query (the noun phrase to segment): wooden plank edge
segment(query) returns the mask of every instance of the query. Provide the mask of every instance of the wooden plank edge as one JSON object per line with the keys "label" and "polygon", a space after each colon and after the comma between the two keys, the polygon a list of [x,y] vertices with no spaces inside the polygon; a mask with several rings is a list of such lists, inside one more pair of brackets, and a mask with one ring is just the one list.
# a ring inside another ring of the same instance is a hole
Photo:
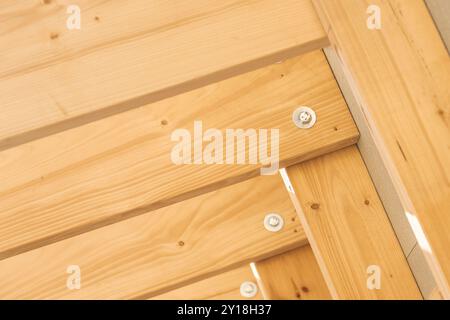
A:
{"label": "wooden plank edge", "polygon": [[[344,73],[343,67],[336,52],[332,48],[328,47],[323,49],[338,83],[360,133],[360,138],[357,145],[366,166],[385,210],[391,223],[402,248],[404,254],[408,259],[409,264],[420,289],[424,297],[428,296],[431,287],[436,287],[436,283],[430,270],[426,265],[423,255],[416,255],[416,263],[412,264],[409,258],[417,244],[417,241],[410,224],[405,215],[402,203],[383,161],[379,150],[376,145],[375,141],[371,134],[371,130],[368,125],[367,119],[358,104],[355,96],[350,86]],[[417,261],[423,259],[423,263]]]}
{"label": "wooden plank edge", "polygon": [[383,140],[380,132],[377,128],[375,121],[370,115],[369,109],[365,107],[367,104],[352,73],[342,59],[341,55],[338,51],[333,42],[331,31],[329,23],[321,4],[315,0],[313,2],[317,13],[330,39],[331,47],[334,51],[338,53],[338,59],[342,67],[343,73],[349,84],[349,85],[358,104],[363,111],[372,136],[372,138],[392,181],[402,205],[405,214],[408,218],[419,246],[422,250],[425,258],[433,275],[439,290],[445,299],[450,299],[450,287],[443,270],[436,256],[431,251],[430,245],[424,232],[420,224],[417,220],[417,212],[410,197],[392,158],[389,153],[389,150]]}
{"label": "wooden plank edge", "polygon": [[245,73],[253,71],[284,60],[328,46],[329,44],[327,36],[282,51],[264,56],[252,61],[247,62],[232,66],[226,69],[217,71],[192,80],[165,88],[165,89],[132,98],[96,111],[91,112],[58,122],[54,124],[48,125],[2,139],[0,139],[0,151],[4,150],[58,133],[127,111],[177,95]]}

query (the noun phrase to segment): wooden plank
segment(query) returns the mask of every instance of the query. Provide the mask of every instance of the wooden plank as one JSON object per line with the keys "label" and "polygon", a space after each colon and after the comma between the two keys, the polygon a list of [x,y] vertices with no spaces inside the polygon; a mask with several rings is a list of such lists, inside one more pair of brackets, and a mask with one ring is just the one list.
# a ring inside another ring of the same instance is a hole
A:
{"label": "wooden plank", "polygon": [[[290,193],[300,217],[303,226],[317,258],[332,295],[336,299],[421,299],[420,293],[404,256],[356,146],[352,146],[286,169],[291,182]],[[379,266],[381,287],[369,289],[367,282],[370,276],[367,272],[370,266]]]}
{"label": "wooden plank", "polygon": [[192,284],[187,286],[182,287],[152,298],[150,299],[159,300],[241,300],[263,300],[263,297],[259,288],[257,293],[254,297],[250,298],[243,297],[240,293],[241,284],[247,281],[253,282],[255,285],[257,282],[249,265],[246,265],[241,267]]}
{"label": "wooden plank", "polygon": [[416,239],[408,220],[404,213],[403,207],[394,185],[382,160],[382,156],[377,148],[364,114],[356,99],[344,73],[336,51],[330,48],[324,48],[324,52],[331,67],[354,120],[358,128],[360,136],[357,145],[366,166],[376,189],[402,248],[405,256],[407,257],[417,243]]}
{"label": "wooden plank", "polygon": [[0,50],[2,54],[0,95],[2,99],[0,118],[0,148],[7,148],[69,128],[184,92],[207,84],[319,48],[327,44],[327,39],[310,0],[289,0],[281,2],[276,0],[246,1],[224,0],[169,1],[163,0],[130,0],[124,1],[80,0],[76,2],[81,11],[81,29],[72,31],[66,27],[68,2],[63,0],[45,1],[36,0],[24,1],[7,0],[0,3]]}
{"label": "wooden plank", "polygon": [[[231,269],[305,244],[306,238],[296,216],[295,210],[278,175],[255,178],[130,219],[0,261],[0,298],[49,299],[115,299],[148,298]],[[268,212],[276,212],[284,217],[285,225],[281,231],[274,233],[267,231],[263,225],[264,217]],[[69,290],[66,286],[68,265],[78,265],[81,270],[81,290]]]}
{"label": "wooden plank", "polygon": [[404,209],[399,196],[386,168],[384,165],[380,152],[377,148],[363,112],[359,105],[343,72],[342,67],[336,52],[330,48],[324,48],[324,52],[328,60],[345,99],[360,133],[360,137],[357,144],[359,150],[373,182],[385,210],[392,225],[397,238],[407,259],[415,279],[424,298],[428,297],[432,289],[436,288],[436,282],[428,265],[423,254],[414,254],[414,261],[412,264],[411,256],[414,252],[422,249],[417,248],[417,241],[408,219],[404,213]]}
{"label": "wooden plank", "polygon": [[330,39],[339,56],[359,104],[362,108],[375,141],[402,202],[404,213],[408,218],[443,296],[450,299],[449,281],[450,277],[450,214],[450,139],[449,119],[450,111],[450,59],[423,1],[372,1],[373,5],[378,5],[382,15],[382,26],[380,30],[369,30],[366,26],[368,2],[364,1],[352,1],[352,5],[345,5],[341,2],[316,0],[315,4]]}
{"label": "wooden plank", "polygon": [[[216,128],[223,132],[228,128],[236,129],[263,128],[279,130],[279,154],[280,166],[308,159],[356,143],[358,133],[322,52],[314,52],[265,68],[124,113],[7,150],[0,152],[0,255],[3,258],[153,210],[260,174],[261,164],[205,164],[175,165],[171,159],[172,148],[179,142],[171,141],[171,134],[175,129],[185,128],[191,131],[195,120],[203,121],[203,129]],[[300,105],[308,105],[315,109],[319,119],[313,129],[300,130],[292,123],[292,113]],[[246,142],[246,155],[250,149]]]}
{"label": "wooden plank", "polygon": [[308,244],[304,246],[282,254],[260,261],[256,265],[264,290],[264,295],[267,299],[274,300],[323,300],[332,299],[311,248]]}

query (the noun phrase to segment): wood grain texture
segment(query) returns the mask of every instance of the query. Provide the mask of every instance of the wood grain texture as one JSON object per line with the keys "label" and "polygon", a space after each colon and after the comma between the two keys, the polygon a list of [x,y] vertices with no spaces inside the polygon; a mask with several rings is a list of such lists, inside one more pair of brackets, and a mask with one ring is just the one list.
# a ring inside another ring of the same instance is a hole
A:
{"label": "wood grain texture", "polygon": [[155,300],[238,300],[263,300],[261,292],[258,288],[257,295],[252,298],[243,297],[240,293],[240,287],[243,282],[249,281],[256,284],[257,282],[249,265],[246,265],[241,267],[203,280],[171,291],[151,298]]}
{"label": "wood grain texture", "polygon": [[[304,160],[356,143],[358,133],[322,52],[315,52],[243,75],[105,119],[79,127],[1,152],[0,159],[0,259],[153,210],[260,174],[261,164],[210,164],[175,165],[171,160],[171,150],[178,142],[171,142],[171,133],[176,129],[185,128],[193,132],[194,119],[203,121],[203,129],[216,128],[224,132],[225,128],[241,129],[258,128],[279,129],[280,166]],[[310,130],[300,130],[292,123],[292,113],[300,105],[308,105],[315,109],[320,121]]]}
{"label": "wood grain texture", "polygon": [[[352,146],[288,168],[287,170],[293,189],[291,195],[310,243],[315,253],[333,298],[338,299],[421,299],[420,293],[404,256],[356,146]],[[367,270],[370,265],[380,266],[381,275],[381,289],[368,290],[367,281],[369,277]]]}
{"label": "wood grain texture", "polygon": [[[306,238],[287,195],[280,177],[276,175],[255,178],[130,219],[0,261],[0,298],[47,299],[115,299],[148,298],[243,265],[305,244]],[[282,231],[275,233],[268,232],[263,226],[264,216],[270,212],[277,212],[284,217],[286,224]],[[66,270],[69,265],[78,265],[81,270],[81,290],[69,290],[66,286],[67,275]]]}
{"label": "wood grain texture", "polygon": [[264,290],[264,296],[270,300],[323,300],[332,299],[329,291],[313,253],[309,245],[304,246],[293,250],[258,262],[257,261],[256,266],[262,282]]}
{"label": "wood grain texture", "polygon": [[423,1],[415,0],[369,1],[381,8],[382,24],[381,30],[369,30],[366,26],[368,1],[356,0],[347,4],[342,1],[314,0],[315,5],[334,48],[338,54],[379,149],[386,167],[393,180],[407,215],[443,296],[450,299],[450,250],[450,160],[450,58]]}
{"label": "wood grain texture", "polygon": [[0,70],[0,95],[2,99],[0,118],[0,148],[4,149],[110,115],[118,113],[272,63],[325,46],[327,39],[310,0],[289,0],[281,2],[276,0],[243,1],[225,0],[168,1],[164,0],[123,0],[119,1],[87,0],[75,1],[81,11],[81,30],[70,30],[66,27],[68,0],[41,1],[37,0],[21,1],[7,0],[0,3],[0,51],[3,55]]}

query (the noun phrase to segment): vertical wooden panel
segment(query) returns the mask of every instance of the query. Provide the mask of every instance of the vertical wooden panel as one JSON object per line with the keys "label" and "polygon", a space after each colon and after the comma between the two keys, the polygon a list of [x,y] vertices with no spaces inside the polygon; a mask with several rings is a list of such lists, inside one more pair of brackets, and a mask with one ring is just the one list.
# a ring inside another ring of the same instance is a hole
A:
{"label": "vertical wooden panel", "polygon": [[[308,237],[334,298],[343,299],[421,299],[420,294],[405,258],[356,146],[352,146],[330,154],[291,167],[287,170],[293,189],[291,195]],[[381,273],[381,289],[369,289],[367,283],[369,275],[367,271],[370,266],[379,266]]]}
{"label": "vertical wooden panel", "polygon": [[[450,209],[450,58],[423,1],[413,0],[366,1],[362,0],[345,1],[325,0],[313,0],[333,47],[337,52],[368,125],[402,202],[403,212],[408,218],[422,250],[443,296],[450,299]],[[377,5],[381,14],[381,29],[371,29],[367,28],[367,11],[369,4]]]}
{"label": "vertical wooden panel", "polygon": [[268,299],[299,300],[307,300],[332,299],[310,246],[306,245],[291,251],[266,259],[255,264],[263,284],[264,294]]}

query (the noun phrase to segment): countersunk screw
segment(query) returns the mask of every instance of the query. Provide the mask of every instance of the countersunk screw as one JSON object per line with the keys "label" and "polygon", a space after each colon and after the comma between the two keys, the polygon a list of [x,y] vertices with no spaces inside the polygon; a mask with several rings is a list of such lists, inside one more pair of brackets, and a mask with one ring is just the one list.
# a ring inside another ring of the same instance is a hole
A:
{"label": "countersunk screw", "polygon": [[316,121],[316,115],[314,111],[310,108],[305,106],[301,106],[295,110],[292,117],[294,122],[296,126],[303,129],[307,129],[313,127]]}
{"label": "countersunk screw", "polygon": [[271,232],[277,232],[281,230],[282,229],[284,225],[284,221],[282,217],[278,214],[274,213],[271,213],[266,215],[264,221],[264,225],[266,229],[267,230]]}
{"label": "countersunk screw", "polygon": [[250,298],[255,297],[258,291],[258,288],[256,284],[252,282],[248,281],[246,281],[241,284],[240,289],[241,296],[248,298]]}

